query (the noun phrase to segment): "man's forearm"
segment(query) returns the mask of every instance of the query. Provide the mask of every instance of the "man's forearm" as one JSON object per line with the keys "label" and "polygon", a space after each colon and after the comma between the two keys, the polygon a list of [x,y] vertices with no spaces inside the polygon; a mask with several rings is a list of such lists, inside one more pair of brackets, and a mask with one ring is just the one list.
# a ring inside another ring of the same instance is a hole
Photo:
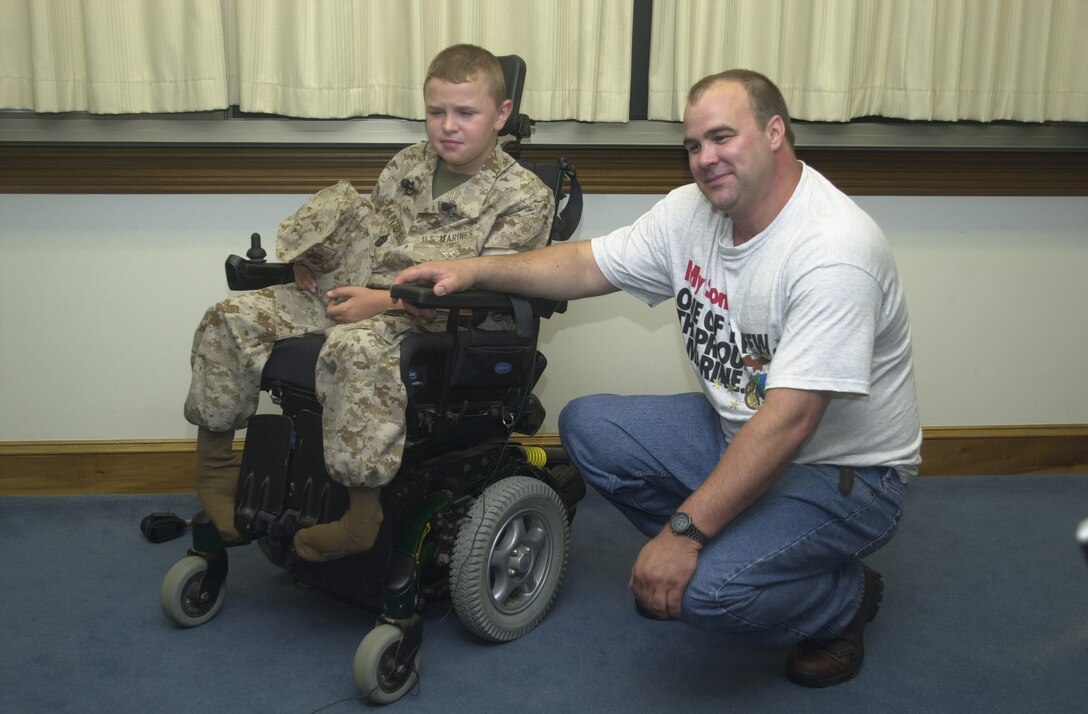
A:
{"label": "man's forearm", "polygon": [[738,433],[708,479],[684,503],[679,510],[689,513],[698,527],[711,538],[723,529],[735,518],[765,494],[816,427],[826,407],[829,398],[826,393],[784,389],[768,390],[768,398],[759,411]]}
{"label": "man's forearm", "polygon": [[615,287],[608,283],[597,266],[588,241],[557,245],[542,249],[504,256],[485,256],[473,260],[474,288],[513,293],[529,296],[563,300],[594,296],[615,291]]}

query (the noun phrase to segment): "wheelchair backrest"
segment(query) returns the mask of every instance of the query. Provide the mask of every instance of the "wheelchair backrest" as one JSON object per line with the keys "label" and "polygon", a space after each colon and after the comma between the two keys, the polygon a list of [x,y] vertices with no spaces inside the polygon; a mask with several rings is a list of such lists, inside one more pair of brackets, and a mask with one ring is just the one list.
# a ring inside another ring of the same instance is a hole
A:
{"label": "wheelchair backrest", "polygon": [[552,224],[548,242],[565,241],[572,236],[580,222],[583,207],[582,192],[575,168],[563,157],[549,161],[538,161],[531,159],[519,159],[519,163],[534,172],[553,193],[556,209]]}
{"label": "wheelchair backrest", "polygon": [[521,141],[531,136],[533,122],[527,115],[520,112],[521,103],[527,70],[525,61],[519,55],[504,55],[497,58],[503,70],[507,94],[514,104],[511,113],[500,132],[500,136],[513,136],[514,140],[504,143],[503,147],[506,152],[518,160],[520,164],[534,172],[553,193],[556,207],[548,242],[567,240],[573,235],[580,221],[582,210],[582,192],[574,167],[562,157],[548,161],[540,161],[521,157]]}

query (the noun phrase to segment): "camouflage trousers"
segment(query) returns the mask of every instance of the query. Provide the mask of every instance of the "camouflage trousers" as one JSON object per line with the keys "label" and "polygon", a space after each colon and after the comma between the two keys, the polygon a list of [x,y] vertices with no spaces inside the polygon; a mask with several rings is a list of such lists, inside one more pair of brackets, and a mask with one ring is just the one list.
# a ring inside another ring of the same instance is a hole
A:
{"label": "camouflage trousers", "polygon": [[326,465],[331,477],[347,486],[381,486],[389,482],[399,468],[405,439],[404,415],[407,397],[400,375],[400,344],[408,335],[426,328],[405,315],[387,314],[349,325],[337,325],[325,316],[327,298],[304,291],[292,284],[266,288],[222,301],[207,311],[195,332],[191,354],[192,380],[184,406],[187,421],[215,432],[243,428],[257,409],[261,374],[276,341],[315,332],[326,332],[326,340],[319,357],[315,373],[318,398],[323,406],[322,422]]}

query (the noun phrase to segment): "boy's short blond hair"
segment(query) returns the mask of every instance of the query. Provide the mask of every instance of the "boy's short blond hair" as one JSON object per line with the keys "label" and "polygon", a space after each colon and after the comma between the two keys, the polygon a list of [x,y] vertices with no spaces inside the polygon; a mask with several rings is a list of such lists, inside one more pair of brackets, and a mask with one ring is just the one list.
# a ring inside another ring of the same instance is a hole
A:
{"label": "boy's short blond hair", "polygon": [[507,95],[504,74],[496,57],[486,49],[471,44],[458,44],[445,49],[435,56],[430,64],[424,86],[433,78],[453,83],[461,83],[479,80],[484,82],[497,107],[507,99]]}

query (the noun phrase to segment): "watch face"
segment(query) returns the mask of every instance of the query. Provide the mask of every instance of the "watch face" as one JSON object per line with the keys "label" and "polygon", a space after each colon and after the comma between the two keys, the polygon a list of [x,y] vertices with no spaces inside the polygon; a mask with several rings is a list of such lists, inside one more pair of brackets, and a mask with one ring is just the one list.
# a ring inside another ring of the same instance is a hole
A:
{"label": "watch face", "polygon": [[692,519],[687,513],[677,512],[672,515],[669,522],[672,530],[678,534],[682,534],[692,525]]}

